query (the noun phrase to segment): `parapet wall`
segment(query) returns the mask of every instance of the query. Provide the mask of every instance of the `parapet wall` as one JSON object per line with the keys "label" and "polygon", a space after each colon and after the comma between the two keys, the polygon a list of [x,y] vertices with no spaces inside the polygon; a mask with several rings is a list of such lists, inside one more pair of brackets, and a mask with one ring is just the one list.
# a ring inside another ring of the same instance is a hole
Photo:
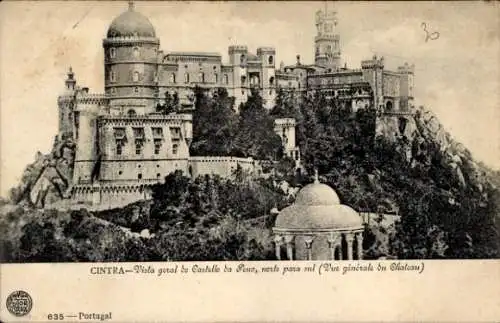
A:
{"label": "parapet wall", "polygon": [[206,156],[200,157],[189,157],[189,172],[191,177],[195,178],[199,176],[210,175],[218,175],[225,178],[232,178],[240,165],[242,172],[253,174],[259,174],[261,169],[259,163],[252,158],[226,157],[212,156],[214,157]]}

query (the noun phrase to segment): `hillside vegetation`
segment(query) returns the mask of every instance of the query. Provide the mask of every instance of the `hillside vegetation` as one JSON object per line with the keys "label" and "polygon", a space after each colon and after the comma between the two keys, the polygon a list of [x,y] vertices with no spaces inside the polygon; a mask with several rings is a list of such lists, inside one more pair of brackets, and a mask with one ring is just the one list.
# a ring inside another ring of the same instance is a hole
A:
{"label": "hillside vegetation", "polygon": [[500,199],[498,173],[475,161],[467,149],[453,140],[434,116],[422,107],[405,121],[382,118],[370,107],[353,112],[349,106],[334,99],[327,99],[319,93],[301,98],[280,92],[275,108],[268,113],[263,107],[262,100],[255,92],[240,108],[240,115],[231,110],[232,101],[222,89],[210,98],[200,90],[196,93],[198,105],[194,115],[194,139],[190,149],[193,155],[233,155],[272,160],[281,156],[279,140],[274,134],[272,120],[276,117],[294,117],[297,121],[297,140],[301,149],[304,172],[297,174],[286,159],[272,165],[275,170],[268,179],[251,179],[239,170],[232,181],[208,176],[192,180],[178,172],[168,175],[164,183],[155,186],[152,200],[136,203],[125,208],[92,213],[86,211],[60,212],[34,209],[25,205],[3,205],[0,225],[3,261],[114,261],[147,260],[231,260],[274,259],[271,232],[274,219],[270,211],[274,207],[280,209],[293,202],[295,188],[310,183],[313,169],[318,168],[321,180],[336,189],[342,202],[360,211],[395,213],[401,216],[401,222],[389,232],[379,227],[367,228],[364,246],[367,258],[386,256],[401,258],[499,258],[499,235]]}

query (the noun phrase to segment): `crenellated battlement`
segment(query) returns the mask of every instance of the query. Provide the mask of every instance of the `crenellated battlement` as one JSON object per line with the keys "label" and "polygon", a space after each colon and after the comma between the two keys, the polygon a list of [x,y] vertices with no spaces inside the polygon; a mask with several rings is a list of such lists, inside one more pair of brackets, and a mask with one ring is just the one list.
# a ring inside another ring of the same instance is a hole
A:
{"label": "crenellated battlement", "polygon": [[296,123],[295,119],[293,118],[279,118],[274,120],[276,126],[282,126],[295,127]]}
{"label": "crenellated battlement", "polygon": [[276,49],[273,47],[261,47],[257,48],[257,55],[259,56],[265,53],[268,54],[274,54],[276,53]]}
{"label": "crenellated battlement", "polygon": [[241,157],[221,156],[192,156],[194,157],[189,157],[188,162],[201,163],[239,163],[252,165],[257,161],[250,157],[246,158]]}
{"label": "crenellated battlement", "polygon": [[363,60],[361,63],[362,69],[379,68],[384,68],[384,57],[377,58],[377,57],[375,54],[371,60]]}
{"label": "crenellated battlement", "polygon": [[233,46],[229,46],[228,49],[229,54],[238,53],[244,53],[248,52],[248,47],[245,45],[231,45]]}
{"label": "crenellated battlement", "polygon": [[405,74],[413,74],[414,72],[415,66],[414,64],[410,65],[406,62],[405,62],[403,66],[399,66],[397,69],[398,73]]}
{"label": "crenellated battlement", "polygon": [[95,104],[102,105],[108,103],[109,99],[105,94],[97,93],[82,93],[80,92],[76,97],[76,99],[77,103],[84,104]]}
{"label": "crenellated battlement", "polygon": [[316,21],[319,22],[323,20],[331,20],[336,19],[337,16],[337,12],[335,11],[330,11],[318,10],[316,13]]}
{"label": "crenellated battlement", "polygon": [[75,94],[70,94],[66,95],[62,95],[58,96],[58,100],[57,98],[58,103],[67,102],[73,101],[75,98]]}

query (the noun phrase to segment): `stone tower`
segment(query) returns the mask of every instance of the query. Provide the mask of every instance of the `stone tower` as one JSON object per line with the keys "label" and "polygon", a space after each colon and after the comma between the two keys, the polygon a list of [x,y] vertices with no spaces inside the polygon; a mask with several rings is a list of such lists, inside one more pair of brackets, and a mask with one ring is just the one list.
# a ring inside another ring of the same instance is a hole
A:
{"label": "stone tower", "polygon": [[276,52],[275,48],[271,47],[259,47],[257,50],[257,55],[260,59],[262,64],[261,79],[261,86],[262,88],[261,95],[265,101],[265,104],[268,109],[270,109],[274,106],[276,93],[275,88],[275,58]]}
{"label": "stone tower", "polygon": [[373,96],[374,104],[375,108],[379,111],[384,111],[383,83],[384,58],[375,55],[369,60],[363,60],[361,63],[362,71],[364,80],[370,83],[373,91]]}
{"label": "stone tower", "polygon": [[59,125],[58,127],[59,137],[66,135],[68,135],[73,132],[73,112],[75,97],[75,93],[76,82],[72,68],[70,66],[65,83],[65,88],[63,92],[58,98],[59,118]]}
{"label": "stone tower", "polygon": [[248,95],[248,86],[249,80],[247,80],[247,66],[248,50],[247,46],[241,45],[233,45],[228,48],[229,60],[230,65],[233,69],[233,82],[232,82],[234,90],[231,94],[235,97],[235,107],[237,107],[240,103],[245,101]]}
{"label": "stone tower", "polygon": [[402,66],[398,66],[398,72],[400,76],[400,111],[404,112],[413,110],[414,103],[413,99],[414,99],[413,89],[414,83],[414,64],[410,65],[406,63]]}
{"label": "stone tower", "polygon": [[153,111],[155,102],[158,96],[157,91],[157,58],[159,46],[159,40],[156,36],[154,27],[146,17],[135,11],[133,3],[129,3],[129,9],[113,20],[107,32],[107,37],[103,40],[105,75],[105,91],[110,99],[110,106],[113,114],[145,114]]}
{"label": "stone tower", "polygon": [[316,12],[316,22],[317,34],[315,37],[315,64],[326,68],[333,71],[337,70],[340,66],[341,51],[340,46],[340,37],[336,30],[338,22],[337,19],[337,13],[334,11],[328,11],[325,7],[325,10],[320,10]]}

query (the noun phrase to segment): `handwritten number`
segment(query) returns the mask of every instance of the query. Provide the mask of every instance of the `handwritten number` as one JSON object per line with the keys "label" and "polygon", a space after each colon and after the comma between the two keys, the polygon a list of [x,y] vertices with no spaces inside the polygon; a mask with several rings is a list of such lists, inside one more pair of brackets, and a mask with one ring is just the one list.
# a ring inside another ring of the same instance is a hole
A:
{"label": "handwritten number", "polygon": [[436,40],[440,37],[440,33],[436,31],[437,32],[429,32],[427,29],[427,24],[424,22],[422,22],[421,26],[424,31],[425,31],[426,35],[425,42],[428,42],[428,40]]}

